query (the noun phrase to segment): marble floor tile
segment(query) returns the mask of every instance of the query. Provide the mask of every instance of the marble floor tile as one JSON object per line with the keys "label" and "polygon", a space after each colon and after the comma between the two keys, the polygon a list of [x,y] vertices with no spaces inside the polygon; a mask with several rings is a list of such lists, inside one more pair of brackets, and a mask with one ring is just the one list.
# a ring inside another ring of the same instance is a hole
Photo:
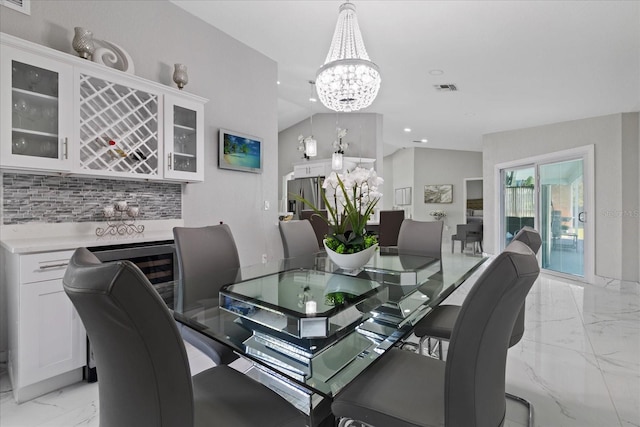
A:
{"label": "marble floor tile", "polygon": [[554,279],[542,274],[533,286],[526,300],[525,332],[523,338],[532,341],[554,345],[583,352],[593,353],[593,348],[586,333],[581,314],[574,300],[572,291],[569,286],[561,284]]}
{"label": "marble floor tile", "polygon": [[604,376],[604,379],[623,427],[640,427],[640,362],[638,359],[634,362],[630,363],[604,357],[597,357],[598,363]]}
{"label": "marble floor tile", "polygon": [[[92,419],[96,417],[98,404],[98,387],[97,383],[78,382],[78,383],[68,386],[27,402],[18,405],[12,398],[3,402],[0,411],[0,427],[35,427],[43,425],[66,427],[76,425],[91,425]],[[5,371],[2,376],[7,376]]]}
{"label": "marble floor tile", "polygon": [[594,355],[543,343],[524,340],[509,350],[507,366],[507,391],[530,401],[534,405],[535,425],[540,426],[571,427],[617,427],[621,425],[613,402],[596,358]]}

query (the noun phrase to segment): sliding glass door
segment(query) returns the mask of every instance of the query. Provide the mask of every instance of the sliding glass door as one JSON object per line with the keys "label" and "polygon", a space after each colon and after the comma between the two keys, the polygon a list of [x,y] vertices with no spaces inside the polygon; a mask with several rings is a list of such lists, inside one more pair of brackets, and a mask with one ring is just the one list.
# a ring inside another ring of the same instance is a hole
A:
{"label": "sliding glass door", "polygon": [[585,277],[585,260],[589,258],[589,270],[592,274],[593,255],[585,256],[585,248],[593,244],[585,244],[593,228],[586,227],[586,217],[585,190],[586,186],[585,173],[586,155],[555,156],[550,155],[543,159],[531,159],[532,163],[499,169],[501,180],[500,249],[504,249],[523,226],[531,226],[540,231],[543,243],[540,253],[541,267],[546,270],[579,277]]}
{"label": "sliding glass door", "polygon": [[579,276],[584,276],[584,244],[585,232],[584,223],[585,219],[583,159],[577,159],[539,165],[540,205],[540,231],[543,239],[542,254],[542,268],[558,272]]}
{"label": "sliding glass door", "polygon": [[502,243],[502,249],[507,246],[518,231],[525,226],[529,226],[534,227],[534,223],[536,207],[535,190],[535,166],[528,166],[506,169],[502,169],[502,225],[501,229],[503,238]]}

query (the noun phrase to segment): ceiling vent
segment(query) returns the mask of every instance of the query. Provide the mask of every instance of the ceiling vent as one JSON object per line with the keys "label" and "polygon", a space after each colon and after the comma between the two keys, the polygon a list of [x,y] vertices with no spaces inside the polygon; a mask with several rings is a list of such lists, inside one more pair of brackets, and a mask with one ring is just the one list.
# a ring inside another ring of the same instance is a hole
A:
{"label": "ceiling vent", "polygon": [[437,91],[444,92],[451,92],[456,91],[458,90],[455,84],[437,84],[439,85],[434,85]]}
{"label": "ceiling vent", "polygon": [[13,9],[26,14],[30,15],[30,0],[0,0],[0,5]]}

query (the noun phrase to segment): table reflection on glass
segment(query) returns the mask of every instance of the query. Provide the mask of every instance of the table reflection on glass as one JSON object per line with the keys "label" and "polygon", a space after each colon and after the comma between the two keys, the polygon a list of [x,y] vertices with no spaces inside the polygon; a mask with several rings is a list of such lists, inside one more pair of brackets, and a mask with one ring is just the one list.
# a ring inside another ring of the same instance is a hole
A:
{"label": "table reflection on glass", "polygon": [[253,363],[248,374],[277,391],[310,417],[311,426],[330,416],[330,399],[386,351],[410,335],[414,325],[469,277],[487,258],[476,258],[462,269],[447,271],[440,261],[428,257],[377,254],[359,271],[343,271],[332,264],[327,255],[321,252],[315,255],[271,262],[227,272],[211,279],[211,295],[204,296],[201,288],[198,293],[202,299],[185,303],[181,295],[190,293],[178,283],[174,315],[178,321],[228,346]]}

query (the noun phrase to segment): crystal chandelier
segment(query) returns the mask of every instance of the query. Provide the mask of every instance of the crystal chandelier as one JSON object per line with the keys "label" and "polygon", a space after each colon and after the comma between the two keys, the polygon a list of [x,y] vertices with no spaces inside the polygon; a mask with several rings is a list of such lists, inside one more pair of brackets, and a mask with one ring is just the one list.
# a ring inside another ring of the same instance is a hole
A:
{"label": "crystal chandelier", "polygon": [[338,20],[329,51],[324,64],[318,71],[316,77],[316,87],[320,101],[329,109],[341,112],[352,112],[368,107],[376,98],[380,85],[381,79],[378,66],[370,61],[364,45],[355,12],[355,6],[348,2],[340,5]]}

